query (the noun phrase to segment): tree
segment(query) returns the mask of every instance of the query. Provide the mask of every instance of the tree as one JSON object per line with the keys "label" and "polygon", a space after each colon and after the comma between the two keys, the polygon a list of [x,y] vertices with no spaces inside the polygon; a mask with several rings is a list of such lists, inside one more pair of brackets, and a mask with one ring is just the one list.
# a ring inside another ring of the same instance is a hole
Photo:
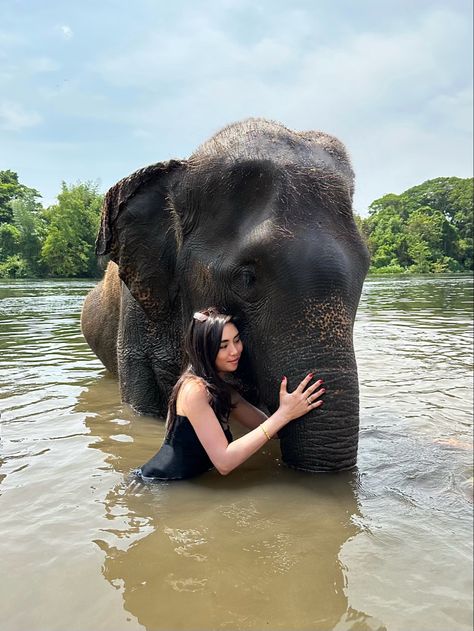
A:
{"label": "tree", "polygon": [[473,211],[474,199],[473,178],[462,179],[457,177],[442,177],[427,181],[406,191],[402,195],[405,204],[410,212],[422,206],[427,206],[442,213],[447,221],[445,225],[445,255],[460,263],[457,267],[469,270],[473,270]]}
{"label": "tree", "polygon": [[450,196],[452,223],[458,232],[459,236],[457,244],[457,259],[461,264],[464,269],[473,270],[473,224],[474,202],[473,179],[466,179],[450,178],[450,180],[458,180],[456,184],[451,191]]}
{"label": "tree", "polygon": [[0,261],[4,260],[8,257],[17,254],[21,236],[19,231],[13,224],[3,223],[0,226]]}
{"label": "tree", "polygon": [[14,225],[7,223],[0,223],[0,278],[23,277],[28,275],[27,264],[25,260],[18,254],[20,239],[21,241],[21,233]]}
{"label": "tree", "polygon": [[9,256],[4,260],[0,264],[0,278],[13,278],[28,277],[29,273],[26,262],[23,258],[16,254],[15,255]]}
{"label": "tree", "polygon": [[365,235],[372,255],[371,271],[378,273],[397,271],[426,272],[473,270],[473,237],[472,233],[473,207],[473,180],[452,177],[429,180],[404,192],[400,195],[389,194],[373,202],[369,208],[369,217],[362,220],[362,231]]}
{"label": "tree", "polygon": [[42,207],[35,199],[33,195],[28,194],[23,197],[15,199],[10,202],[13,214],[13,224],[18,231],[19,235],[18,244],[18,253],[25,262],[27,271],[29,276],[38,276],[41,272],[41,268],[40,257],[42,245],[45,235],[45,220]]}
{"label": "tree", "polygon": [[13,218],[13,213],[10,202],[16,199],[20,199],[28,196],[33,198],[41,197],[40,193],[36,190],[19,183],[18,174],[10,170],[6,170],[4,171],[0,171],[0,224],[5,223],[11,223]]}
{"label": "tree", "polygon": [[389,194],[373,202],[369,208],[370,214],[365,223],[368,244],[372,257],[372,267],[376,269],[404,265],[408,264],[408,249],[406,236],[404,228],[404,219],[406,215],[398,195]]}
{"label": "tree", "polygon": [[448,255],[452,252],[452,245],[456,234],[454,229],[440,210],[424,206],[419,208],[412,212],[406,225],[408,248],[408,253],[412,261],[412,271],[423,273],[437,271],[459,271],[460,265]]}
{"label": "tree", "polygon": [[95,239],[99,224],[101,207],[103,196],[98,192],[96,184],[89,182],[68,185],[63,181],[61,192],[58,196],[58,204],[49,207],[44,213],[46,221],[46,235],[41,251],[41,260],[45,266],[49,275],[62,277],[95,276],[99,274],[94,248]]}

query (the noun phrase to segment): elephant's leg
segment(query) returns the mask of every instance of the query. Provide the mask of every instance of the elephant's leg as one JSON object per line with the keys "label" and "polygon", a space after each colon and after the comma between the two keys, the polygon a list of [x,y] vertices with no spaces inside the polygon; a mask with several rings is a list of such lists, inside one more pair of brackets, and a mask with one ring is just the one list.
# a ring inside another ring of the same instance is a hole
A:
{"label": "elephant's leg", "polygon": [[86,297],[81,314],[81,330],[88,344],[107,369],[114,375],[118,375],[117,356],[117,343],[120,315],[121,291],[121,281],[118,275],[118,266],[110,261],[103,279]]}
{"label": "elephant's leg", "polygon": [[164,417],[166,416],[166,405],[163,405],[163,400],[160,395],[156,380],[150,363],[146,356],[135,353],[127,353],[119,357],[119,378],[122,401],[128,404],[139,414]]}
{"label": "elephant's leg", "polygon": [[128,403],[137,413],[166,417],[168,400],[172,388],[179,374],[180,357],[170,339],[170,330],[166,323],[152,323],[146,316],[140,305],[133,297],[127,288],[123,285],[122,296],[122,315],[120,323],[118,339],[118,362],[120,389],[123,402]]}

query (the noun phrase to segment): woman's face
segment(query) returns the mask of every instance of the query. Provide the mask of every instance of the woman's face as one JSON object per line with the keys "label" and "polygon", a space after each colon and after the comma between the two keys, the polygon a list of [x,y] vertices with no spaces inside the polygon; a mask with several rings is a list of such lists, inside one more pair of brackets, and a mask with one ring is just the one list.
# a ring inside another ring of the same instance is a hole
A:
{"label": "woman's face", "polygon": [[216,368],[218,372],[232,372],[237,369],[240,357],[243,349],[243,345],[238,330],[234,324],[229,322],[224,327],[222,334],[220,346],[215,362]]}

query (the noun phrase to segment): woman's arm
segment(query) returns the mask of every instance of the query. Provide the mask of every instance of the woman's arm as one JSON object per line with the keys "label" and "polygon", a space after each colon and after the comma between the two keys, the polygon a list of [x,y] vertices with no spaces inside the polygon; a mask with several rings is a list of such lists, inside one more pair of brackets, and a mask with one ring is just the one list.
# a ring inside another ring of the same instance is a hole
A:
{"label": "woman's arm", "polygon": [[251,404],[238,393],[234,389],[232,392],[232,404],[236,407],[233,407],[230,413],[230,419],[237,422],[248,429],[254,429],[267,419],[267,415],[259,409]]}
{"label": "woman's arm", "polygon": [[209,404],[205,385],[193,380],[184,384],[180,393],[180,406],[190,421],[201,443],[215,467],[222,475],[226,475],[246,460],[263,446],[273,436],[290,421],[321,405],[321,400],[315,401],[323,394],[324,389],[315,392],[316,388],[320,385],[319,381],[307,387],[313,375],[308,375],[293,393],[288,393],[286,389],[286,379],[283,380],[280,389],[280,405],[277,411],[254,429],[235,441],[229,443],[215,414]]}

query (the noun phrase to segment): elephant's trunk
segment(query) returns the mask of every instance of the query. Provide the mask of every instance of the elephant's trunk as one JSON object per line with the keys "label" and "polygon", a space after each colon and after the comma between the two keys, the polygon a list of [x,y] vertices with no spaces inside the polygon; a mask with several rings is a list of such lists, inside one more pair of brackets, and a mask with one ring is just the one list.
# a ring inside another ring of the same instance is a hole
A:
{"label": "elephant's trunk", "polygon": [[326,392],[322,397],[324,404],[302,417],[291,422],[280,431],[282,459],[289,466],[306,471],[335,471],[349,468],[356,465],[359,427],[359,393],[357,368],[353,347],[353,317],[355,309],[350,313],[340,301],[330,298],[326,304],[320,304],[310,310],[302,310],[303,315],[295,329],[276,331],[268,345],[260,350],[260,356],[266,364],[263,372],[264,376],[258,379],[261,398],[272,413],[278,406],[278,386],[283,375],[288,376],[288,390],[293,391],[308,372],[314,372],[315,378],[323,378]]}
{"label": "elephant's trunk", "polygon": [[[356,363],[353,353],[339,352],[334,351],[329,358],[319,357],[315,368],[316,376],[324,379],[325,394],[321,397],[324,401],[323,405],[304,416],[286,425],[280,433],[282,458],[287,466],[308,471],[331,471],[347,469],[356,465],[359,428],[359,392]],[[293,389],[298,379],[291,379]]]}

